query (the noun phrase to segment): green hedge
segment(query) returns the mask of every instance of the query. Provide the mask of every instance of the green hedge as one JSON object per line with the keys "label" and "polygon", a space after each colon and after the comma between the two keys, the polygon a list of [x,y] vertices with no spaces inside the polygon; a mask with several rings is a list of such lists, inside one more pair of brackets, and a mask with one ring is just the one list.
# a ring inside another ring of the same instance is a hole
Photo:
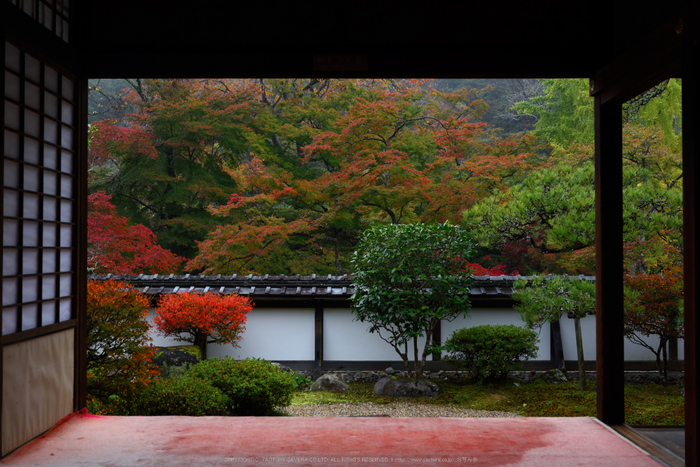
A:
{"label": "green hedge", "polygon": [[297,386],[293,376],[280,370],[279,368],[264,360],[258,359],[249,359],[238,361],[226,357],[222,359],[212,359],[201,362],[188,370],[188,377],[204,380],[224,393],[229,399],[229,409],[237,415],[246,416],[260,416],[273,414],[275,407],[283,407],[291,404],[291,397]]}
{"label": "green hedge", "polygon": [[177,415],[194,416],[225,415],[229,414],[229,399],[223,392],[213,386],[207,381],[186,376],[157,379],[152,382],[150,386],[139,391],[138,396],[131,402],[130,413],[144,415]]}
{"label": "green hedge", "polygon": [[482,382],[505,378],[508,372],[521,368],[521,361],[536,357],[538,348],[536,344],[538,336],[533,331],[513,325],[484,325],[468,328],[463,328],[454,332],[446,342],[445,349],[448,353],[446,360],[470,371],[475,381]]}

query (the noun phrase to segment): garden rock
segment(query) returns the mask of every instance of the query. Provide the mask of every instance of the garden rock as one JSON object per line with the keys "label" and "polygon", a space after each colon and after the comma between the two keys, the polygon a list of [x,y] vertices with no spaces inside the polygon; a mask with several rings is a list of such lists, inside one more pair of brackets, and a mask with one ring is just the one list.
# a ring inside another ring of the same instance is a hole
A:
{"label": "garden rock", "polygon": [[374,385],[374,394],[387,397],[435,397],[439,395],[440,389],[435,383],[423,380],[395,379],[388,377],[383,377]]}
{"label": "garden rock", "polygon": [[272,365],[277,367],[278,368],[283,372],[293,374],[297,373],[293,370],[293,369],[287,366],[281,364],[277,362],[271,362]]}
{"label": "garden rock", "polygon": [[546,382],[550,383],[554,383],[554,384],[569,381],[565,373],[558,369],[553,369],[547,371],[543,376]]}
{"label": "garden rock", "polygon": [[190,366],[199,363],[199,360],[196,356],[182,350],[163,347],[159,347],[157,350],[157,355],[154,359],[154,364],[162,369],[164,366],[171,367]]}
{"label": "garden rock", "polygon": [[385,371],[386,374],[390,376],[394,375],[398,372],[392,367],[388,367]]}
{"label": "garden rock", "polygon": [[346,392],[350,389],[348,384],[341,380],[338,376],[331,374],[327,374],[318,378],[311,386],[309,391],[331,391],[339,393],[343,393]]}

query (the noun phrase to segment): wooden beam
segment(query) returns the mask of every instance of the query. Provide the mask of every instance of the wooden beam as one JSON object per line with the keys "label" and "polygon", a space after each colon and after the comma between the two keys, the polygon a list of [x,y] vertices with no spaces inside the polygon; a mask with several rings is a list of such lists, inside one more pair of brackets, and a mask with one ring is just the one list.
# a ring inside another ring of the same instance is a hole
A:
{"label": "wooden beam", "polygon": [[550,325],[551,358],[554,364],[555,368],[560,369],[565,368],[564,358],[563,353],[563,346],[561,332],[560,321],[553,321]]}
{"label": "wooden beam", "polygon": [[323,362],[323,342],[324,340],[323,335],[324,313],[324,307],[315,307],[315,340],[314,363],[314,369],[321,369]]}
{"label": "wooden beam", "polygon": [[610,100],[604,102],[599,94],[595,98],[595,130],[596,136],[595,165],[596,253],[596,283],[597,413],[600,420],[609,425],[624,423],[624,379],[623,298],[623,249],[622,234],[623,230],[622,191],[622,115],[621,100]]}
{"label": "wooden beam", "polygon": [[[700,227],[697,220],[696,211],[700,205],[700,190],[697,185],[700,180],[700,165],[696,162],[700,154],[700,146],[697,140],[700,128],[700,47],[692,34],[684,35],[682,88],[683,124],[683,169],[684,235],[684,308],[685,330],[684,348],[685,352],[685,411],[686,431],[685,445],[686,465],[699,465],[698,447],[700,440],[698,423],[700,414],[697,398],[698,385],[697,376],[698,355],[697,338],[700,323],[697,318],[698,314],[698,290],[700,286],[700,259],[696,246],[700,236]],[[700,29],[700,24],[686,24],[685,27]]]}

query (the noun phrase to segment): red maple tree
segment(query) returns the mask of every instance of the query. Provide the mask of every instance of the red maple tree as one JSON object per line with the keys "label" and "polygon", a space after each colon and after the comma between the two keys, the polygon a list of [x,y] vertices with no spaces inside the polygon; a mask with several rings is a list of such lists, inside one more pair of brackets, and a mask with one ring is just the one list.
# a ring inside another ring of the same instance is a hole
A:
{"label": "red maple tree", "polygon": [[142,224],[134,225],[129,224],[128,219],[117,214],[116,208],[110,201],[111,197],[101,190],[88,196],[88,266],[95,273],[129,274],[150,273],[172,273],[184,259],[159,246],[152,231]]}
{"label": "red maple tree", "polygon": [[241,333],[245,330],[246,314],[252,310],[253,305],[248,298],[237,295],[183,293],[164,296],[160,301],[154,322],[159,332],[166,337],[170,336],[180,341],[192,343],[200,348],[202,360],[206,359],[206,348],[208,343],[232,344],[236,347]]}

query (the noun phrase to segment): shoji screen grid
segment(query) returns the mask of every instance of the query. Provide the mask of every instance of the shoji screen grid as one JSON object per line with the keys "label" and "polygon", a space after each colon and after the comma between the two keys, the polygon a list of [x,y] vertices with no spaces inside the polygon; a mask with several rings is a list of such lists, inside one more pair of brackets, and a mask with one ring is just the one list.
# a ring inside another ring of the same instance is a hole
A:
{"label": "shoji screen grid", "polygon": [[9,43],[5,43],[3,145],[3,181],[2,335],[11,334],[73,319],[74,283],[75,279],[73,270],[75,233],[74,212],[75,171],[74,82],[28,54],[22,52]]}
{"label": "shoji screen grid", "polygon": [[69,42],[69,0],[8,0],[13,4],[26,13],[67,43]]}

